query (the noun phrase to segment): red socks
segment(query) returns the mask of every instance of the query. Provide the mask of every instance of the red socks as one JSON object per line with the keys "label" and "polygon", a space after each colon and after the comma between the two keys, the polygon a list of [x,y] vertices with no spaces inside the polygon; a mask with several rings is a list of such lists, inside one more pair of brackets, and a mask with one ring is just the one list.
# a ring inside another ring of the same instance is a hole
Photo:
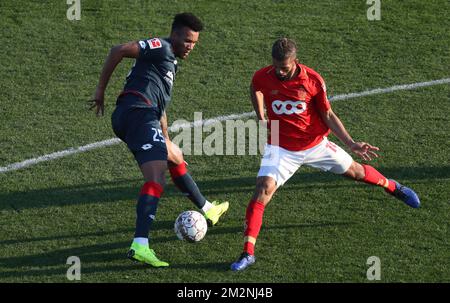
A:
{"label": "red socks", "polygon": [[[246,226],[244,234],[244,252],[247,252],[249,254],[254,255],[255,246],[256,240],[259,234],[262,225],[263,217],[265,206],[262,202],[255,200],[251,200],[247,207],[246,214]],[[370,165],[362,165],[364,169],[365,173],[365,177],[362,181],[369,184],[380,186],[385,188],[385,190],[392,193],[395,189],[395,182],[390,181]]]}
{"label": "red socks", "polygon": [[265,206],[261,201],[251,200],[247,208],[246,215],[246,228],[244,234],[244,251],[254,256],[254,249],[255,243],[259,233],[262,223]]}
{"label": "red socks", "polygon": [[146,182],[141,189],[140,196],[144,195],[153,196],[157,198],[160,198],[163,192],[163,187],[159,184],[158,183],[149,181],[150,182]]}
{"label": "red socks", "polygon": [[186,174],[187,172],[187,170],[185,162],[182,162],[182,163],[174,167],[169,168],[169,171],[171,176],[173,180]]}
{"label": "red socks", "polygon": [[[263,217],[265,206],[262,202],[255,200],[251,200],[247,207],[246,214],[246,226],[244,234],[244,252],[247,252],[249,254],[254,255],[255,246],[256,240],[259,234],[262,225]],[[385,188],[385,190],[392,193],[395,189],[395,182],[390,181],[370,165],[362,165],[364,169],[365,173],[365,177],[362,181],[369,184],[380,186]]]}
{"label": "red socks", "polygon": [[366,183],[375,185],[383,187],[389,192],[392,193],[395,189],[395,183],[389,180],[376,170],[376,169],[369,165],[366,165],[362,164],[363,167],[365,172],[365,176],[363,180],[362,181]]}

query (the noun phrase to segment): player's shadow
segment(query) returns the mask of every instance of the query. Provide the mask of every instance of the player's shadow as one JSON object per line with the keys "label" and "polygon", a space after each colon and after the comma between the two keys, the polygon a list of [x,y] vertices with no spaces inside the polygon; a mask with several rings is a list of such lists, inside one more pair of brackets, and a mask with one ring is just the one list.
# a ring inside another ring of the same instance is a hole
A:
{"label": "player's shadow", "polygon": [[[142,186],[142,180],[138,178],[132,179],[121,179],[108,182],[98,182],[80,185],[32,190],[9,192],[0,192],[0,210],[14,211],[19,214],[23,209],[53,207],[61,207],[73,205],[92,204],[101,203],[103,204],[123,200],[136,202],[139,191]],[[176,196],[182,196],[172,183],[165,187],[163,198],[168,198]]]}
{"label": "player's shadow", "polygon": [[[135,201],[142,183],[140,177],[130,179],[121,179],[108,182],[101,182],[72,186],[8,192],[0,192],[0,210],[14,211],[18,213],[25,209],[34,208],[43,208],[51,206],[63,207],[69,205],[105,203],[124,200]],[[256,177],[254,175],[247,177],[238,177],[220,178],[205,180],[197,180],[200,189],[206,197],[213,199],[215,195],[228,195],[232,193],[252,193],[255,186]],[[422,180],[432,180],[450,178],[450,166],[436,167],[376,167],[387,177],[396,179],[401,182],[413,181],[418,183]],[[300,169],[289,181],[286,186],[310,188],[315,185],[330,188],[354,187],[354,183],[348,180],[336,182],[338,180],[344,180],[341,176],[313,170]],[[170,181],[165,190],[163,198],[178,197],[182,196]]]}
{"label": "player's shadow", "polygon": [[[78,256],[83,260],[83,264],[91,264],[97,262],[106,262],[120,259],[124,259],[131,241],[123,241],[121,242],[105,243],[60,249],[44,249],[42,253],[15,257],[8,257],[0,258],[0,268],[12,270],[7,272],[0,272],[0,281],[4,278],[12,277],[33,276],[42,276],[46,273],[50,274],[61,274],[61,269],[49,269],[48,267],[61,267],[69,256]],[[75,232],[68,234],[56,234],[43,237],[7,239],[0,241],[0,245],[4,250],[7,246],[16,247],[22,247],[47,241],[62,242],[78,239],[97,238],[101,239],[117,235],[129,234],[130,240],[134,232],[134,227],[130,227],[108,231],[101,231],[82,233]],[[151,227],[153,231],[166,230],[173,230],[173,221],[159,221]],[[151,241],[154,243],[162,243],[176,240],[175,234],[170,237],[157,237]],[[14,270],[21,267],[42,267],[42,269],[27,270],[25,274],[22,272]],[[85,272],[95,272],[92,268]],[[120,250],[120,253],[111,252],[115,250]],[[13,248],[7,248],[13,252]]]}
{"label": "player's shadow", "polygon": [[[316,222],[314,223],[286,224],[282,225],[267,225],[263,228],[267,231],[272,230],[301,229],[328,228],[333,228],[340,227],[342,228],[349,227],[356,224],[355,222]],[[188,263],[177,263],[171,264],[171,268],[177,269],[194,270],[204,270],[214,272],[221,272],[230,270],[230,265],[233,260],[236,256],[230,256],[230,261],[218,262]],[[243,230],[242,226],[236,227],[227,227],[219,229],[210,229],[208,232],[209,236],[222,234],[225,233],[242,233],[243,236]]]}
{"label": "player's shadow", "polygon": [[[134,263],[126,259],[126,253],[130,245],[130,241],[119,241],[59,249],[53,249],[43,250],[41,253],[24,256],[17,256],[0,258],[0,266],[2,270],[0,273],[0,280],[10,278],[38,277],[61,276],[63,281],[65,278],[65,274],[69,266],[65,264],[69,256],[75,256],[79,257],[83,264],[82,269],[83,273],[97,273],[117,271],[142,270],[144,264]],[[29,243],[27,242],[54,240],[63,240],[68,238],[97,236],[100,238],[109,234],[118,233],[132,230],[126,229],[122,229],[114,231],[68,235],[56,235],[52,237],[42,237],[23,240],[7,240],[0,243],[3,247],[6,245],[18,246],[23,241],[22,245]],[[294,228],[301,229],[311,228],[344,227],[350,226],[356,223],[352,222],[316,222],[312,223],[275,225],[266,226],[266,230],[282,230]],[[177,269],[219,271],[227,270],[229,267],[229,262],[205,262],[201,263],[171,263],[170,268]],[[242,233],[242,226],[220,226],[209,229],[208,233],[208,237],[214,237],[223,234],[229,234]],[[174,241],[179,241],[174,234],[172,236],[156,237],[152,239],[152,243],[156,244]],[[172,229],[173,222],[165,221],[159,224],[161,229]],[[116,260],[124,260],[122,265],[113,264],[109,265],[105,263],[118,261]],[[25,270],[16,270],[19,268],[28,268]],[[231,259],[236,256],[230,256]]]}
{"label": "player's shadow", "polygon": [[[310,189],[311,185],[326,186],[327,189],[340,188],[353,188],[355,183],[351,180],[335,174],[307,168],[300,168],[289,180],[285,185],[294,188],[305,188]],[[410,181],[415,183],[427,181],[431,179],[436,180],[450,178],[450,166],[443,166],[441,167],[376,167],[382,174],[388,178],[394,179],[406,183]],[[228,194],[231,192],[245,192],[251,194],[255,188],[256,176],[251,177],[235,177],[223,179],[216,179],[198,182],[199,187],[201,188],[205,195]]]}
{"label": "player's shadow", "polygon": [[[44,237],[26,238],[22,238],[8,239],[0,241],[0,246],[6,245],[29,244],[33,242],[53,241],[70,240],[78,238],[82,239],[90,237],[104,237],[110,235],[120,234],[127,233],[131,236],[133,235],[135,228],[131,226],[127,228],[123,228],[109,231],[99,231],[83,233],[79,233],[75,231],[69,234],[58,234]],[[173,230],[173,221],[159,221],[159,220],[152,225],[152,231],[167,230]]]}
{"label": "player's shadow", "polygon": [[121,179],[108,182],[99,182],[87,184],[72,186],[39,189],[0,193],[0,210],[14,210],[19,213],[22,209],[35,208],[42,208],[50,206],[60,206],[80,204],[84,204],[112,202],[117,200],[130,199],[136,198],[139,186],[137,179]]}

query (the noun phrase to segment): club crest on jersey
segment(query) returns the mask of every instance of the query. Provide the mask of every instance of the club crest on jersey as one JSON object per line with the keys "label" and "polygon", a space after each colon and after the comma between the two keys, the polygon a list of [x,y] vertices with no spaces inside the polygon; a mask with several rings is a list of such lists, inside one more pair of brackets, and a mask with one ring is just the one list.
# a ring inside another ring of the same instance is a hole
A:
{"label": "club crest on jersey", "polygon": [[300,86],[298,90],[299,91],[298,96],[299,94],[299,99],[304,100],[306,99],[307,93],[304,87],[302,86]]}
{"label": "club crest on jersey", "polygon": [[162,45],[161,41],[157,38],[152,38],[154,39],[147,40],[147,41],[149,45],[151,50],[152,49],[161,48],[162,46]]}

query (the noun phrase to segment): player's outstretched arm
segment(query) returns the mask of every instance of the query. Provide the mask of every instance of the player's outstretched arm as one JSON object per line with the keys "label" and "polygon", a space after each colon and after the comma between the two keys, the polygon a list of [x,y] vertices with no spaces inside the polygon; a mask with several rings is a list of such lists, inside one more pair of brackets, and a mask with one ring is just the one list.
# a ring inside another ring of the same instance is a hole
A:
{"label": "player's outstretched arm", "polygon": [[364,142],[355,142],[345,128],[342,122],[332,110],[331,108],[325,112],[321,112],[321,116],[324,122],[339,139],[342,142],[354,153],[360,157],[365,160],[370,160],[374,157],[378,157],[378,155],[374,152],[379,150],[379,148]]}
{"label": "player's outstretched arm", "polygon": [[90,109],[96,108],[96,115],[98,116],[104,114],[104,93],[110,78],[117,65],[119,64],[124,57],[131,58],[138,58],[140,49],[137,41],[127,43],[115,46],[111,49],[107,58],[106,58],[94,96]]}

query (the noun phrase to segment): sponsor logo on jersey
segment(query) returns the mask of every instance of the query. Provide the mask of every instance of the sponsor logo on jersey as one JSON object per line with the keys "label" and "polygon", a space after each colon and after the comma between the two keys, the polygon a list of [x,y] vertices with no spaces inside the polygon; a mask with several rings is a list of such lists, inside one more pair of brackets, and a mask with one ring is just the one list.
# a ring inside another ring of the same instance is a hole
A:
{"label": "sponsor logo on jersey", "polygon": [[172,72],[173,71],[168,71],[164,77],[165,80],[172,86],[173,84],[174,76]]}
{"label": "sponsor logo on jersey", "polygon": [[162,46],[162,45],[161,41],[157,38],[152,38],[154,39],[147,40],[147,41],[149,45],[151,50],[152,49],[161,48]]}
{"label": "sponsor logo on jersey", "polygon": [[146,44],[145,43],[145,42],[141,40],[140,42],[139,40],[140,47],[143,49],[145,49]]}
{"label": "sponsor logo on jersey", "polygon": [[273,110],[275,114],[280,115],[284,114],[288,115],[295,114],[299,114],[303,113],[306,109],[307,105],[304,101],[294,101],[288,100],[284,101],[278,100],[276,100],[272,102],[272,110]]}

